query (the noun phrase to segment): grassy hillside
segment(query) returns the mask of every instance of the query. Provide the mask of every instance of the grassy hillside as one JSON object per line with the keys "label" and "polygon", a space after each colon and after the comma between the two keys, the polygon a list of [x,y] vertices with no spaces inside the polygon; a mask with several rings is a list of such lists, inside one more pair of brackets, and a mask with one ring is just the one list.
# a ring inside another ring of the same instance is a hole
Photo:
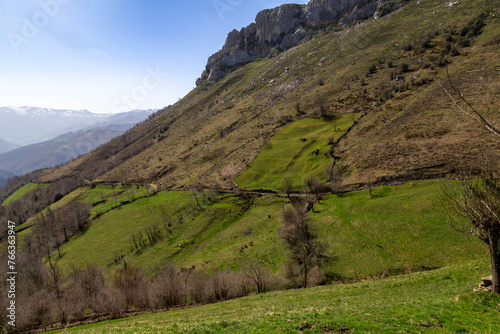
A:
{"label": "grassy hillside", "polygon": [[29,183],[22,187],[17,190],[2,203],[2,206],[7,206],[14,201],[21,199],[23,197],[33,191],[40,188],[48,187],[50,185],[46,184],[37,184]]}
{"label": "grassy hillside", "polygon": [[[410,1],[404,8],[377,20],[370,20],[341,29],[334,29],[315,36],[311,40],[269,59],[260,59],[228,75],[220,81],[198,87],[180,101],[111,143],[54,171],[41,180],[52,181],[64,176],[87,174],[102,181],[139,182],[155,180],[160,186],[188,188],[197,182],[212,187],[223,185],[232,188],[232,181],[251,162],[281,128],[296,120],[320,114],[322,109],[328,114],[344,114],[362,112],[367,114],[339,144],[339,158],[345,172],[344,184],[379,182],[392,178],[416,179],[452,173],[460,164],[476,166],[481,163],[481,152],[499,150],[498,143],[490,141],[481,125],[457,113],[453,103],[436,82],[446,83],[446,66],[453,81],[472,103],[494,122],[498,122],[498,99],[493,98],[499,91],[498,57],[500,32],[498,7],[492,1],[464,0],[459,6],[446,7],[441,0]],[[471,37],[461,36],[462,29],[481,15],[486,26]]]}
{"label": "grassy hillside", "polygon": [[454,230],[450,225],[445,212],[440,204],[440,181],[421,181],[398,186],[383,186],[372,189],[372,197],[367,190],[340,195],[327,195],[310,215],[319,236],[319,241],[325,245],[325,254],[329,260],[324,265],[324,269],[327,274],[340,278],[367,277],[377,275],[385,275],[448,266],[459,262],[488,257],[487,246],[472,236],[464,235]]}
{"label": "grassy hillside", "polygon": [[[108,212],[124,203],[132,202],[138,198],[147,197],[150,193],[146,188],[134,185],[98,185],[94,187],[87,187],[81,193],[75,192],[74,196],[70,196],[69,201],[78,201],[90,204],[93,206],[92,215],[97,216]],[[65,205],[68,201],[64,201],[59,205]]]}
{"label": "grassy hillside", "polygon": [[337,141],[352,127],[359,118],[360,114],[334,116],[334,120],[322,119],[304,119],[285,126],[281,131],[274,136],[254,160],[236,177],[235,181],[241,188],[254,189],[260,188],[276,190],[281,190],[283,179],[288,178],[292,179],[294,188],[300,191],[302,184],[302,179],[309,175],[314,175],[324,182],[328,179],[328,171],[332,164],[331,147]]}
{"label": "grassy hillside", "polygon": [[[277,240],[278,216],[284,200],[268,197],[249,199],[242,199],[229,195],[221,195],[207,199],[205,193],[195,194],[201,198],[197,207],[193,192],[162,192],[120,207],[96,219],[87,232],[71,241],[62,249],[63,257],[59,262],[67,269],[72,264],[79,266],[94,264],[104,267],[120,265],[122,261],[114,262],[118,258],[143,268],[148,272],[165,263],[176,262],[184,266],[210,269],[238,269],[245,258],[262,256],[272,268],[278,269],[286,259],[286,254],[271,256],[282,251],[283,247]],[[146,240],[145,229],[156,225],[161,231],[161,238],[153,243],[149,242],[134,250],[132,236],[141,233]],[[81,198],[90,198],[84,194]]]}
{"label": "grassy hillside", "polygon": [[[466,0],[455,6],[446,6],[442,0],[419,0],[381,19],[357,22],[343,28],[332,27],[289,50],[241,67],[221,80],[200,85],[178,103],[163,110],[115,140],[63,166],[45,171],[34,183],[52,183],[43,203],[56,212],[59,225],[40,220],[34,260],[51,258],[68,274],[73,266],[81,268],[91,264],[104,268],[103,282],[130,267],[140,267],[150,278],[168,263],[174,263],[184,271],[214,272],[227,269],[237,270],[258,259],[278,277],[285,278],[290,249],[280,236],[282,208],[290,201],[284,195],[249,192],[236,188],[281,190],[283,179],[291,178],[296,189],[309,174],[326,182],[335,155],[334,189],[358,191],[324,195],[307,216],[311,230],[317,237],[318,259],[328,282],[338,283],[385,277],[389,279],[250,297],[221,304],[142,317],[90,327],[87,331],[132,331],[213,332],[343,332],[388,332],[498,332],[498,297],[467,294],[487,272],[487,247],[468,235],[458,233],[450,225],[439,198],[441,182],[417,180],[453,175],[462,167],[481,167],[485,153],[500,151],[500,144],[490,138],[480,124],[460,114],[437,82],[451,88],[445,74],[494,125],[500,122],[498,110],[500,87],[500,8],[492,1]],[[73,212],[85,222],[72,225],[70,238],[60,239]],[[91,225],[78,209],[72,201],[91,205]],[[38,295],[29,296],[34,310],[39,304]],[[40,318],[55,320],[55,308]],[[37,227],[21,232],[18,241],[22,240]],[[398,277],[394,274],[441,269]],[[82,272],[75,270],[67,279],[77,279]],[[86,309],[80,309],[75,320],[86,313]],[[84,304],[91,313],[99,308]],[[133,300],[126,303],[129,308],[137,306]],[[20,196],[29,191],[29,186],[20,190]],[[412,182],[396,186],[394,181]],[[12,207],[1,208],[8,215]],[[25,226],[36,221],[33,216]],[[52,257],[45,256],[55,249]]]}
{"label": "grassy hillside", "polygon": [[[173,192],[167,191],[150,196],[119,207],[97,218],[85,233],[71,240],[62,250],[63,258],[58,261],[66,270],[73,264],[81,267],[90,264],[95,264],[113,271],[122,265],[121,259],[150,272],[165,263],[174,262],[183,267],[208,270],[221,269],[237,270],[250,259],[261,259],[272,270],[282,272],[287,259],[287,248],[278,233],[281,223],[281,211],[286,199],[270,196],[240,198],[233,195],[216,195],[209,193],[194,193],[190,191]],[[388,186],[373,188],[371,198],[367,190],[341,195],[327,195],[309,216],[312,223],[312,227],[324,249],[324,271],[330,280],[347,280],[436,268],[472,260],[478,257],[487,257],[487,247],[477,240],[453,230],[438,203],[440,186],[438,181],[425,181],[399,186]],[[161,237],[155,242],[147,242],[136,250],[133,245],[132,236],[140,232],[146,241],[146,230],[156,224],[161,231]],[[97,196],[104,188],[97,187],[81,195],[76,199],[87,201],[93,198],[100,199],[102,195]],[[108,193],[122,189],[106,186]],[[194,196],[199,198],[199,208]]]}
{"label": "grassy hillside", "polygon": [[498,317],[500,297],[489,294],[470,294],[470,290],[476,285],[480,277],[488,273],[488,265],[483,261],[474,261],[468,264],[457,265],[434,271],[401,276],[380,280],[373,280],[352,284],[330,286],[257,295],[215,304],[138,316],[126,319],[111,321],[60,331],[66,333],[98,333],[109,332],[132,333],[290,333],[467,333],[473,332],[484,333],[495,333],[500,331],[500,324]]}

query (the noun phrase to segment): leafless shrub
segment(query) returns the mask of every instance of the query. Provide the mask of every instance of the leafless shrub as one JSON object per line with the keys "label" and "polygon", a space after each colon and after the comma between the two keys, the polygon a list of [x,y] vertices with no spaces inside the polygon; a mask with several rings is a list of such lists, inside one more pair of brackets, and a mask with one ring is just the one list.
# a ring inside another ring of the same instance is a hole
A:
{"label": "leafless shrub", "polygon": [[37,292],[32,296],[24,298],[20,298],[16,301],[20,304],[18,305],[23,305],[23,311],[16,314],[16,325],[20,328],[26,327],[37,326],[41,325],[49,321],[53,316],[53,311],[52,304],[53,296],[45,290],[42,290]]}
{"label": "leafless shrub", "polygon": [[207,281],[208,283],[208,278],[206,274],[199,272],[194,272],[189,276],[188,283],[188,287],[189,295],[192,301],[196,303],[206,303],[209,298],[208,286]]}
{"label": "leafless shrub", "polygon": [[254,285],[258,293],[262,293],[271,290],[272,282],[271,278],[272,274],[270,270],[266,267],[265,267],[261,261],[250,260],[243,269],[244,274]]}
{"label": "leafless shrub", "polygon": [[227,272],[222,272],[218,271],[211,275],[210,283],[212,292],[212,299],[217,300],[215,301],[227,300],[232,289],[232,283],[230,274]]}
{"label": "leafless shrub", "polygon": [[72,275],[74,286],[81,293],[86,308],[95,308],[97,304],[97,297],[101,294],[105,287],[105,279],[103,269],[98,267],[94,265],[91,265],[83,270],[74,269]]}
{"label": "leafless shrub", "polygon": [[326,191],[327,193],[327,189],[319,179],[319,178],[314,175],[309,175],[304,179],[303,184],[303,186],[306,192],[308,192],[316,197],[316,200],[319,200]]}
{"label": "leafless shrub", "polygon": [[98,312],[108,313],[114,318],[120,318],[121,314],[126,308],[126,301],[124,295],[118,289],[114,288],[104,288],[100,293],[97,302],[96,308]]}
{"label": "leafless shrub", "polygon": [[312,287],[324,284],[326,282],[326,278],[323,271],[319,266],[314,266],[310,271],[307,284],[310,287]]}
{"label": "leafless shrub", "polygon": [[232,275],[233,287],[231,296],[234,298],[237,298],[246,296],[250,294],[252,290],[252,281],[243,271],[240,271],[236,272],[232,272]]}
{"label": "leafless shrub", "polygon": [[185,284],[181,272],[178,267],[172,264],[168,264],[155,283],[153,289],[155,297],[155,305],[162,308],[167,307],[171,307],[184,304],[186,297]]}
{"label": "leafless shrub", "polygon": [[125,298],[127,304],[134,307],[149,307],[149,295],[147,283],[145,279],[145,276],[142,270],[136,267],[126,264],[123,268],[117,271],[112,278],[112,282],[113,286],[120,290]]}
{"label": "leafless shrub", "polygon": [[290,196],[294,189],[293,179],[291,177],[287,176],[285,177],[284,177],[281,184],[281,188],[280,190],[284,192],[290,200]]}

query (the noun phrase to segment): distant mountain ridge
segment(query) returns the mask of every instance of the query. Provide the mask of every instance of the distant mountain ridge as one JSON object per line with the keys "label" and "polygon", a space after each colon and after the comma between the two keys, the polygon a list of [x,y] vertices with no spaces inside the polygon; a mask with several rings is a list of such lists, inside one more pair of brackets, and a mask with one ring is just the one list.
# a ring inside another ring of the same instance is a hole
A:
{"label": "distant mountain ridge", "polygon": [[59,116],[63,115],[67,117],[108,117],[110,114],[94,114],[87,110],[71,110],[59,109],[43,108],[24,106],[22,107],[1,107],[0,112],[13,113],[20,115],[41,116]]}
{"label": "distant mountain ridge", "polygon": [[8,179],[13,176],[14,176],[13,174],[3,170],[0,170],[0,187],[4,186],[6,183],[7,179]]}
{"label": "distant mountain ridge", "polygon": [[65,133],[100,127],[112,124],[123,124],[136,123],[142,121],[155,110],[134,110],[129,112],[118,114],[96,114],[86,110],[68,110],[44,108],[32,107],[0,107],[0,131],[3,140],[22,146],[38,143],[50,140]]}
{"label": "distant mountain ridge", "polygon": [[[0,131],[4,136],[17,138],[25,136],[25,140],[17,140],[17,142],[29,142],[50,136],[48,140],[43,140],[20,147],[14,144],[0,140],[0,170],[6,171],[5,178],[15,175],[22,175],[40,169],[52,167],[59,164],[67,162],[83,154],[87,153],[108,142],[149,117],[154,110],[137,110],[116,114],[95,114],[85,110],[61,110],[45,108],[27,107],[2,107],[0,111]],[[13,137],[12,132],[16,132]]]}
{"label": "distant mountain ridge", "polygon": [[9,151],[19,147],[20,146],[0,139],[0,153],[8,152]]}
{"label": "distant mountain ridge", "polygon": [[4,170],[11,175],[22,175],[40,169],[53,167],[59,164],[67,162],[79,156],[90,152],[100,146],[121,135],[136,124],[136,122],[125,124],[112,124],[105,126],[88,130],[83,130],[64,134],[45,142],[25,146],[0,154],[0,170]]}

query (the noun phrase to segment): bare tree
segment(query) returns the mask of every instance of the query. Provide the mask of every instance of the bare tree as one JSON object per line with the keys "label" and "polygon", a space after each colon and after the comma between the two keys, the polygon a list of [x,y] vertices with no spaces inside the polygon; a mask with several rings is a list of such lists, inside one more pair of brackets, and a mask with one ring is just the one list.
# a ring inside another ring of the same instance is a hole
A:
{"label": "bare tree", "polygon": [[292,282],[296,272],[299,276],[300,286],[307,287],[308,275],[312,267],[317,265],[317,253],[319,248],[315,241],[316,237],[312,232],[307,215],[306,205],[300,201],[293,204],[286,204],[282,212],[283,225],[280,232],[283,237],[290,247],[291,251],[288,264],[288,277]]}
{"label": "bare tree", "polygon": [[304,189],[309,193],[315,196],[316,197],[316,201],[319,201],[323,195],[325,191],[324,186],[320,180],[319,179],[319,178],[314,175],[310,174],[304,179],[303,184]]}
{"label": "bare tree", "polygon": [[286,194],[289,199],[291,199],[290,196],[294,189],[293,179],[291,177],[287,176],[283,178],[281,186],[281,190]]}
{"label": "bare tree", "polygon": [[63,272],[60,267],[57,266],[56,263],[49,261],[49,273],[48,286],[49,290],[55,294],[57,305],[58,313],[58,317],[61,323],[65,323],[67,318],[67,311],[64,306],[65,288],[64,286],[65,282],[65,278]]}
{"label": "bare tree", "polygon": [[328,113],[329,113],[329,109],[326,102],[324,98],[320,97],[315,102],[315,104],[322,118],[323,117],[327,117]]}
{"label": "bare tree", "polygon": [[[485,128],[498,138],[500,138],[500,130],[494,126],[492,122],[487,119],[466,99],[463,93],[458,90],[453,83],[446,68],[448,82],[452,90],[459,96],[457,100],[444,86],[441,82],[437,81],[439,85],[443,90],[449,97],[460,112],[477,121],[482,124]],[[464,103],[465,107],[461,105]]]}
{"label": "bare tree", "polygon": [[172,264],[167,264],[157,280],[154,285],[155,289],[156,302],[158,306],[162,307],[171,307],[175,306],[180,305],[184,302],[186,295],[184,284],[181,271],[176,265]]}
{"label": "bare tree", "polygon": [[[459,183],[448,183],[443,186],[444,202],[454,227],[460,231],[474,234],[481,240],[489,245],[492,275],[492,291],[500,295],[500,175],[498,155],[489,158],[485,168],[478,174],[471,172],[465,173]],[[449,84],[452,90],[458,95],[458,100],[438,81],[439,85],[450,98],[459,111],[483,125],[496,139],[500,138],[500,130],[477,110],[454,85],[446,69]]]}
{"label": "bare tree", "polygon": [[210,282],[212,293],[212,298],[217,301],[223,300],[227,300],[229,296],[232,286],[231,278],[229,272],[216,271],[211,277]]}
{"label": "bare tree", "polygon": [[73,202],[68,205],[69,209],[69,211],[77,225],[80,232],[84,232],[86,226],[89,222],[90,213],[92,206],[89,204],[74,202]]}
{"label": "bare tree", "polygon": [[454,227],[461,232],[470,233],[478,237],[479,239],[488,244],[490,252],[493,283],[492,289],[495,293],[500,294],[500,176],[497,170],[482,172],[480,176],[472,179],[465,177],[458,183],[446,183],[443,187],[444,197],[444,201],[451,220]]}
{"label": "bare tree", "polygon": [[171,233],[170,227],[173,225],[168,209],[168,206],[165,204],[159,204],[152,207],[157,210],[160,214],[162,223],[164,228],[167,233]]}
{"label": "bare tree", "polygon": [[202,208],[200,204],[201,199],[200,198],[200,193],[203,188],[200,184],[196,184],[192,187],[191,191],[196,204],[196,207],[198,210],[202,210]]}
{"label": "bare tree", "polygon": [[263,265],[261,261],[250,260],[247,264],[243,269],[244,275],[254,283],[259,294],[267,291],[267,285],[269,274],[269,270]]}

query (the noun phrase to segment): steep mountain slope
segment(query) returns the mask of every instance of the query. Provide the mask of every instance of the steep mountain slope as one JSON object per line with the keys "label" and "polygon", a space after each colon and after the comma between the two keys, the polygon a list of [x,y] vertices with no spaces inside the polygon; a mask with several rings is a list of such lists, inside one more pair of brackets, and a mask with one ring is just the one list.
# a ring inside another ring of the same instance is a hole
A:
{"label": "steep mountain slope", "polygon": [[[439,0],[413,2],[387,16],[345,26],[338,29],[334,26],[282,53],[277,50],[267,57],[256,60],[228,74],[221,81],[203,83],[174,106],[158,112],[156,116],[116,140],[92,153],[54,171],[40,181],[49,182],[63,177],[84,174],[100,181],[138,182],[153,181],[164,187],[190,187],[195,183],[213,186],[233,187],[232,181],[284,125],[304,117],[361,112],[365,115],[335,149],[340,182],[345,185],[401,179],[416,179],[443,175],[452,172],[462,165],[480,166],[482,152],[498,150],[498,143],[491,141],[480,124],[458,113],[452,102],[436,82],[442,82],[447,88],[446,68],[457,87],[494,122],[500,122],[495,107],[499,102],[495,98],[499,89],[498,57],[500,28],[498,9],[493,3],[471,0],[450,7]],[[480,17],[485,26],[470,34],[467,27]],[[486,94],[474,95],[477,90]]]}

